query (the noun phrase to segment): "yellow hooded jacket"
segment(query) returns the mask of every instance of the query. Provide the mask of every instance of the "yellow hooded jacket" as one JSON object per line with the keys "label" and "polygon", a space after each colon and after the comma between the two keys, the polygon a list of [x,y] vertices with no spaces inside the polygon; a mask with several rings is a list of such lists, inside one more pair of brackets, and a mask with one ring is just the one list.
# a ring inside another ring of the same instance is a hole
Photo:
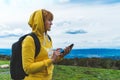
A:
{"label": "yellow hooded jacket", "polygon": [[34,32],[37,36],[40,42],[41,48],[39,53],[37,57],[35,58],[34,59],[35,51],[35,46],[33,38],[31,36],[27,36],[24,40],[22,44],[22,57],[23,67],[24,71],[29,75],[27,76],[26,76],[24,80],[52,80],[52,76],[53,68],[54,67],[52,61],[48,56],[48,53],[51,48],[52,50],[52,41],[49,40],[48,36],[45,35],[44,24],[42,16],[42,10],[38,10],[34,12],[31,16],[29,22],[30,27],[32,28],[32,32]]}

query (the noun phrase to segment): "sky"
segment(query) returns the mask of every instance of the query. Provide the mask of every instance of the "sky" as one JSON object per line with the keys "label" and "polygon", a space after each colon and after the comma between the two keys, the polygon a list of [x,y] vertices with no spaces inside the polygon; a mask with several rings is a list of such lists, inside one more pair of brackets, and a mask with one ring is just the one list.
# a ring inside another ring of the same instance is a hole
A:
{"label": "sky", "polygon": [[74,47],[75,49],[88,48],[120,48],[120,0],[0,0],[0,48],[11,48],[11,45],[19,39],[19,37],[27,33],[31,32],[31,28],[29,27],[28,22],[30,15],[36,10],[40,9],[44,9],[48,10],[52,12],[54,16],[53,24],[51,30],[48,34],[52,37],[53,43],[53,48],[63,48],[67,46],[72,43],[74,43]]}

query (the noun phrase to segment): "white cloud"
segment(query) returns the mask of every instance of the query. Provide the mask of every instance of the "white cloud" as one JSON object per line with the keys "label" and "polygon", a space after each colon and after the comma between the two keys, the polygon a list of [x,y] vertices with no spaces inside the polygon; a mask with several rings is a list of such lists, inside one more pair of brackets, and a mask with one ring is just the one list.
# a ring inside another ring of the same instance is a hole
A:
{"label": "white cloud", "polygon": [[61,3],[66,3],[70,2],[70,0],[57,0]]}
{"label": "white cloud", "polygon": [[[89,48],[102,47],[106,47],[115,48],[120,46],[120,40],[119,36],[120,24],[119,25],[120,17],[120,4],[114,4],[110,5],[106,4],[102,5],[82,5],[79,3],[75,4],[70,3],[70,0],[62,0],[62,3],[65,3],[63,4],[56,3],[55,0],[15,0],[10,0],[10,2],[6,4],[3,0],[1,0],[0,3],[0,7],[2,8],[0,18],[0,31],[1,29],[0,35],[4,36],[12,34],[23,34],[27,31],[28,32],[30,32],[30,29],[27,23],[28,20],[31,13],[35,10],[40,8],[44,8],[49,10],[52,12],[53,12],[55,19],[54,19],[52,28],[50,34],[53,39],[53,44],[55,48],[60,47],[64,47],[72,43],[76,44],[75,45],[74,48]],[[88,33],[82,34],[74,34],[74,35],[66,33],[67,32],[71,32],[80,31],[82,30]],[[7,39],[10,40],[10,44],[16,40],[18,39],[16,38],[14,39],[10,37]],[[3,39],[4,38],[0,38],[0,44],[4,43],[8,41]],[[3,44],[4,45],[0,45],[0,47],[5,47],[5,45]],[[8,46],[7,43],[6,43],[6,46]]]}
{"label": "white cloud", "polygon": [[35,10],[43,8],[49,9],[50,7],[51,5],[52,7],[53,1],[51,0],[43,0],[45,1],[41,0],[9,0],[9,4],[8,4],[3,0],[1,0],[0,3],[1,12],[0,19],[1,17],[0,22],[5,22],[9,23],[10,22],[23,22],[27,21],[27,20],[32,12]]}
{"label": "white cloud", "polygon": [[8,36],[13,37],[11,36],[15,37],[13,36],[19,36],[19,38],[21,34],[22,35],[25,33],[30,32],[29,28],[28,30],[24,30],[25,28],[13,26],[9,26],[1,24],[0,25],[0,31],[1,29],[0,34],[0,38],[5,37],[10,37]]}

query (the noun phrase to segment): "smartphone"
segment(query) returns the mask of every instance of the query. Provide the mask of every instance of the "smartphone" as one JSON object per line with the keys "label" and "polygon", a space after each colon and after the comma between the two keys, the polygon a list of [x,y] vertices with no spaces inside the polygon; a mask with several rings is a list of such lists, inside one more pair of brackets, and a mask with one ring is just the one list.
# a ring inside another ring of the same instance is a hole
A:
{"label": "smartphone", "polygon": [[[74,45],[75,44],[72,44],[67,47],[71,47],[69,48],[72,49]],[[64,53],[64,49],[61,48],[60,51],[60,53]]]}
{"label": "smartphone", "polygon": [[71,48],[69,49],[72,49],[74,45],[75,44],[71,44],[69,47]]}

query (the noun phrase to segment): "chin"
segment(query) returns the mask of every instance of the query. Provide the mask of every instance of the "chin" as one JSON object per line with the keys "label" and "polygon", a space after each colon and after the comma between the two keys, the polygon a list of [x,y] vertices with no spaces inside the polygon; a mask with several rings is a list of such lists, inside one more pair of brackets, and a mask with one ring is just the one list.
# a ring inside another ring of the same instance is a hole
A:
{"label": "chin", "polygon": [[47,30],[50,31],[51,31],[51,27],[50,29]]}
{"label": "chin", "polygon": [[46,30],[49,31],[51,31],[51,29]]}

